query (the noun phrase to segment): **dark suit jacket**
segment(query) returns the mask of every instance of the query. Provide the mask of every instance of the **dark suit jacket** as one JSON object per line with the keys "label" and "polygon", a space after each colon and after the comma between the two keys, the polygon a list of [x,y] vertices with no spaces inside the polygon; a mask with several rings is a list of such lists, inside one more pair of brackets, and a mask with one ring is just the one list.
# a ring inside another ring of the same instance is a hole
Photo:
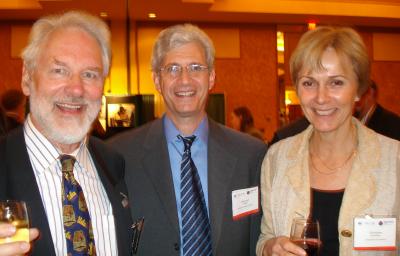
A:
{"label": "dark suit jacket", "polygon": [[293,136],[301,132],[306,129],[309,125],[310,123],[304,116],[300,118],[277,130],[274,134],[274,135],[271,141],[270,140],[270,145],[274,144],[275,143],[280,140]]}
{"label": "dark suit jacket", "polygon": [[374,112],[371,116],[369,122],[368,120],[367,126],[378,133],[397,140],[400,140],[400,117],[394,113],[389,111],[385,109],[380,105],[378,104]]}
{"label": "dark suit jacket", "polygon": [[[162,119],[158,119],[144,126],[117,136],[111,139],[111,144],[125,156],[126,166],[126,174],[125,178],[128,188],[133,220],[144,216],[145,222],[138,250],[139,255],[166,255],[171,256],[180,254],[180,236],[176,202],[167,144],[164,133]],[[212,234],[213,255],[228,255],[233,256],[254,255],[256,242],[259,234],[260,220],[260,213],[245,217],[236,221],[232,220],[232,212],[231,191],[259,185],[260,165],[266,150],[266,145],[260,141],[248,135],[236,132],[209,119],[208,162],[208,194],[210,218]]]}
{"label": "dark suit jacket", "polygon": [[[22,200],[26,202],[29,209],[30,222],[30,226],[40,229],[40,238],[34,242],[31,255],[40,256],[46,255],[47,256],[55,255],[54,248],[49,227],[44,208],[35,178],[25,143],[23,132],[23,128],[19,127],[0,140],[0,199],[11,199]],[[97,139],[91,138],[89,142],[89,149],[99,175],[113,208],[113,212],[115,220],[118,250],[120,255],[130,255],[130,250],[131,232],[130,227],[132,223],[130,213],[128,207],[124,208],[121,202],[123,198],[120,194],[120,192],[127,194],[126,188],[123,178],[123,174],[124,162],[121,156],[108,148],[104,143]]]}

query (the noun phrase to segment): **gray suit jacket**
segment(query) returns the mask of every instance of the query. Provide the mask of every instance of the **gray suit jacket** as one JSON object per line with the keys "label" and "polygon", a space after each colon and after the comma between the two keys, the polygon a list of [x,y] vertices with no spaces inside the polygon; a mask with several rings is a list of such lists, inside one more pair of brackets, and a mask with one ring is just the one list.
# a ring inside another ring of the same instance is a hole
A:
{"label": "gray suit jacket", "polygon": [[[110,143],[125,156],[126,166],[126,174],[125,179],[127,184],[133,220],[142,217],[146,218],[138,251],[139,255],[180,255],[180,241],[178,217],[167,144],[164,133],[162,119],[158,119],[137,129],[125,133],[111,139]],[[232,218],[232,212],[231,191],[259,185],[260,164],[266,150],[266,145],[260,141],[247,135],[231,130],[209,119],[208,164],[208,194],[213,250],[213,255],[254,255],[256,242],[258,238],[261,212],[235,221]]]}

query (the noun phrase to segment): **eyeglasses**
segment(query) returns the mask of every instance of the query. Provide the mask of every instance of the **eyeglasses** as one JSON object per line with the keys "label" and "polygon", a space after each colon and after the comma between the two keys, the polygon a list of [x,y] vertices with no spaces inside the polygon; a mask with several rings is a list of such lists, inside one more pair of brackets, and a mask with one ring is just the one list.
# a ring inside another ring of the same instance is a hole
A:
{"label": "eyeglasses", "polygon": [[160,71],[164,73],[166,75],[172,78],[176,78],[182,75],[183,69],[185,68],[188,73],[189,77],[197,77],[203,73],[208,70],[208,67],[200,64],[190,64],[184,67],[180,65],[176,64],[169,64],[164,67],[160,68]]}

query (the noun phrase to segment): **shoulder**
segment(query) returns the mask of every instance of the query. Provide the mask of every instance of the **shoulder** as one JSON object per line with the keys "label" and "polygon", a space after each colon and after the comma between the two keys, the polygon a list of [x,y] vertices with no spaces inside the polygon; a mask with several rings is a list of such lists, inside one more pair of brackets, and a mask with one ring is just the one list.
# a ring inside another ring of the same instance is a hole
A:
{"label": "shoulder", "polygon": [[157,134],[162,134],[163,132],[163,128],[162,119],[157,119],[155,120],[138,127],[118,134],[114,136],[107,140],[107,144],[108,144],[114,147],[128,146],[129,145],[133,146],[132,143],[140,143],[142,140],[143,142],[150,132]]}
{"label": "shoulder", "polygon": [[254,162],[259,163],[264,157],[267,149],[267,145],[262,141],[256,138],[244,133],[239,132],[230,128],[224,126],[220,124],[210,125],[208,144],[209,152],[213,154],[219,154],[222,152],[228,153],[231,156],[238,159],[243,162]]}
{"label": "shoulder", "polygon": [[271,139],[271,144],[275,143],[280,140],[293,136],[301,132],[306,129],[309,125],[310,124],[308,120],[304,117],[301,118],[281,128],[276,131],[272,140]]}
{"label": "shoulder", "polygon": [[309,138],[312,133],[314,127],[310,126],[304,130],[293,136],[287,137],[271,145],[268,150],[267,154],[265,158],[269,160],[278,164],[282,162],[288,163],[294,161],[299,161],[303,152],[307,151]]}
{"label": "shoulder", "polygon": [[245,133],[239,132],[235,130],[211,120],[210,124],[210,128],[209,132],[210,140],[213,140],[223,144],[227,147],[236,147],[260,149],[266,148],[266,144],[264,142]]}
{"label": "shoulder", "polygon": [[123,177],[123,172],[125,163],[122,155],[115,150],[109,145],[108,145],[103,141],[98,138],[91,136],[89,139],[89,143],[88,148],[91,155],[94,161],[102,166],[107,166],[110,170],[110,174],[116,178],[117,180]]}

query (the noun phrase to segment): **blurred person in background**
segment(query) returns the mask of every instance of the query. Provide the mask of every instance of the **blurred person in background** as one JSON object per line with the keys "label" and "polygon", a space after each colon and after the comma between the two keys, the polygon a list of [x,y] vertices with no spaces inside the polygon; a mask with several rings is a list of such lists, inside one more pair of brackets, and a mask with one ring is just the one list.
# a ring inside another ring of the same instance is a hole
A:
{"label": "blurred person in background", "polygon": [[25,109],[26,97],[21,90],[11,89],[4,92],[1,96],[0,100],[0,104],[4,111],[6,116],[7,122],[7,131],[11,130],[23,124],[25,117]]}
{"label": "blurred person in background", "polygon": [[2,108],[0,108],[0,136],[5,135],[7,130],[6,117],[4,112]]}
{"label": "blurred person in background", "polygon": [[375,131],[388,137],[398,140],[400,140],[400,116],[388,110],[383,107],[377,102],[378,94],[378,89],[377,84],[373,81],[371,81],[371,85],[356,104],[355,107],[355,111],[354,115],[364,124]]}
{"label": "blurred person in background", "polygon": [[265,140],[264,139],[263,133],[254,126],[254,120],[250,110],[246,107],[245,106],[241,106],[234,109],[231,115],[230,121],[233,129],[246,133],[261,140]]}

